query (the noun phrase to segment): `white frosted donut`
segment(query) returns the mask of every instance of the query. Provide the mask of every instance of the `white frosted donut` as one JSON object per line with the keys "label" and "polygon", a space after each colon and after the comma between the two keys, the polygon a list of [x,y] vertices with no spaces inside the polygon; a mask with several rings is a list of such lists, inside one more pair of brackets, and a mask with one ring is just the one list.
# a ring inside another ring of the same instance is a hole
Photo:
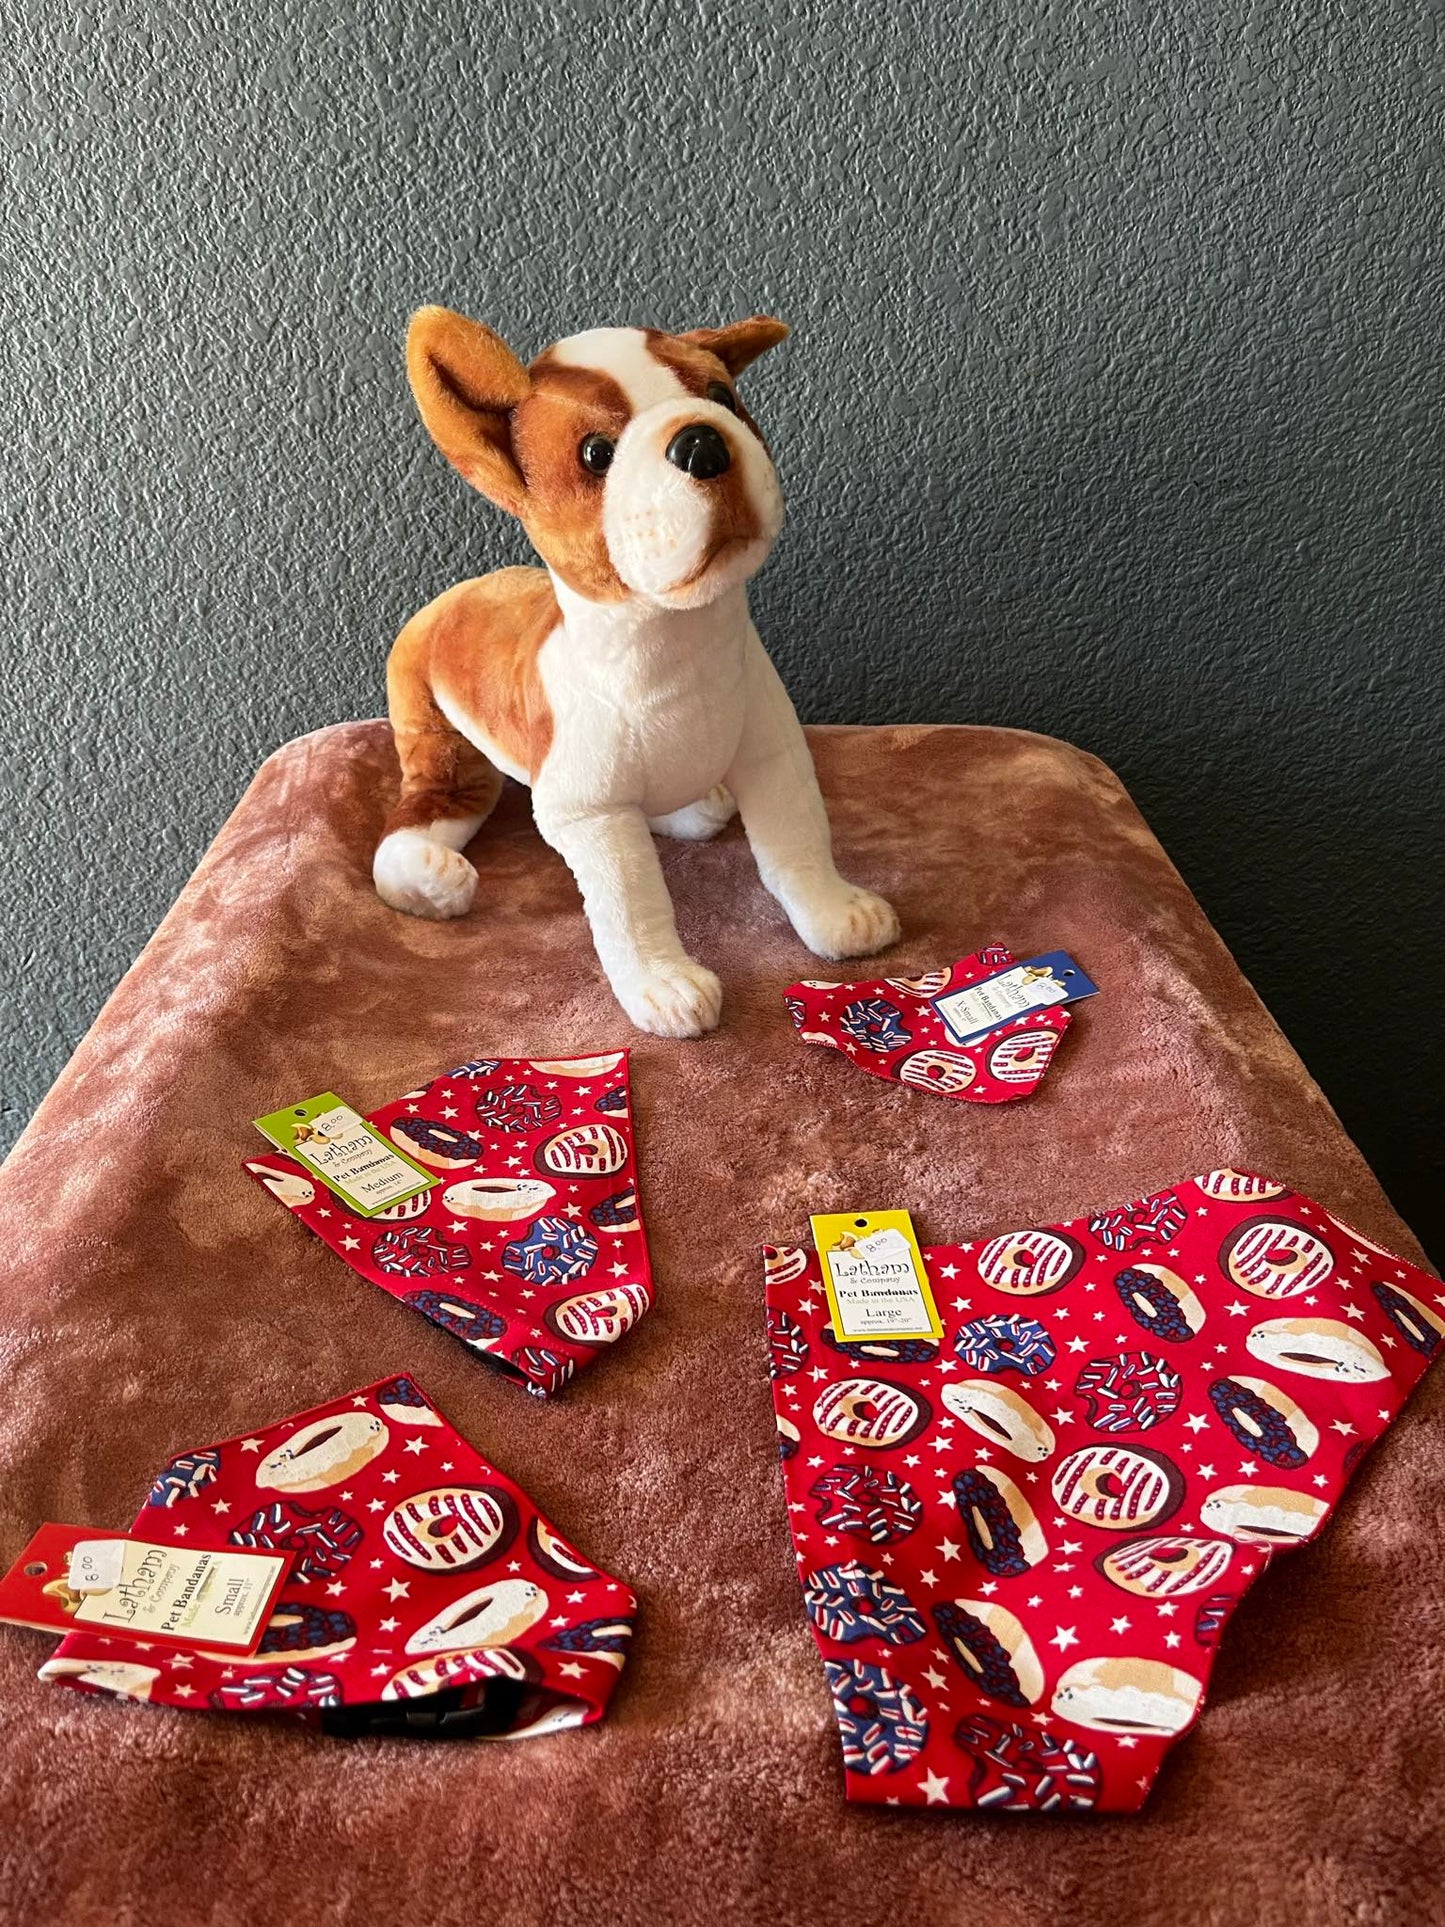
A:
{"label": "white frosted donut", "polygon": [[904,1444],[924,1430],[932,1415],[928,1402],[920,1395],[896,1384],[867,1378],[852,1378],[828,1386],[819,1394],[813,1409],[813,1420],[823,1435],[841,1443],[876,1449],[889,1449]]}
{"label": "white frosted donut", "polygon": [[1282,1195],[1287,1187],[1270,1179],[1252,1173],[1225,1167],[1200,1177],[1197,1181],[1199,1189],[1208,1197],[1235,1203],[1268,1200]]}
{"label": "white frosted donut", "polygon": [[443,1194],[443,1204],[446,1210],[459,1217],[494,1222],[512,1222],[535,1216],[555,1195],[555,1188],[538,1178],[476,1177],[450,1186]]}
{"label": "white frosted donut", "polygon": [[978,1259],[979,1274],[987,1285],[1008,1295],[1035,1296],[1058,1290],[1073,1277],[1083,1263],[1083,1246],[1064,1233],[1030,1228],[994,1238],[985,1245]]}
{"label": "white frosted donut", "polygon": [[383,1537],[390,1550],[410,1565],[427,1572],[459,1571],[474,1566],[501,1551],[517,1531],[516,1509],[509,1496],[499,1488],[443,1487],[411,1496],[394,1506],[383,1523]]}
{"label": "white frosted donut", "polygon": [[315,1185],[308,1179],[297,1173],[270,1165],[260,1160],[247,1160],[246,1169],[258,1178],[268,1191],[289,1209],[296,1210],[311,1204],[316,1196]]}
{"label": "white frosted donut", "polygon": [[1056,1447],[1052,1429],[1019,1394],[998,1383],[997,1379],[976,1379],[943,1385],[941,1400],[950,1412],[991,1443],[1001,1445],[1019,1459],[1036,1463],[1048,1458]]}
{"label": "white frosted donut", "polygon": [[1245,1340],[1249,1353],[1270,1366],[1311,1377],[1353,1383],[1376,1381],[1391,1375],[1380,1352],[1367,1337],[1344,1322],[1322,1318],[1270,1319],[1254,1327]]}
{"label": "white frosted donut", "polygon": [[1132,1540],[1097,1557],[1097,1567],[1116,1587],[1145,1598],[1167,1598],[1194,1593],[1218,1583],[1231,1563],[1235,1547],[1225,1540],[1159,1536]]}
{"label": "white frosted donut", "polygon": [[408,1639],[404,1650],[409,1654],[437,1653],[505,1645],[521,1636],[547,1614],[549,1600],[542,1588],[523,1579],[506,1579],[475,1589],[452,1601]]}
{"label": "white frosted donut", "polygon": [[1237,1484],[1216,1490],[1207,1497],[1200,1508],[1201,1524],[1240,1542],[1265,1545],[1298,1544],[1311,1537],[1326,1517],[1329,1508],[1325,1501],[1288,1488]]}
{"label": "white frosted donut", "polygon": [[1204,1690],[1199,1679],[1162,1662],[1136,1658],[1101,1658],[1076,1662],[1060,1678],[1052,1698],[1052,1710],[1058,1717],[1097,1731],[1169,1737],[1182,1732],[1194,1717]]}
{"label": "white frosted donut", "polygon": [[1334,1258],[1327,1245],[1313,1233],[1292,1220],[1265,1216],[1244,1220],[1226,1239],[1220,1251],[1220,1263],[1234,1284],[1256,1296],[1274,1299],[1291,1297],[1324,1283],[1334,1269]]}
{"label": "white frosted donut", "polygon": [[589,1122],[558,1132],[546,1141],[537,1155],[537,1166],[550,1174],[569,1178],[605,1176],[623,1170],[628,1160],[628,1146],[621,1134],[610,1125],[600,1122]]}
{"label": "white frosted donut", "polygon": [[764,1258],[765,1282],[769,1285],[780,1285],[791,1282],[802,1275],[807,1268],[808,1254],[803,1248],[763,1246]]}
{"label": "white frosted donut", "polygon": [[802,1041],[835,1049],[841,1048],[836,1039],[828,1033],[813,1031],[801,1030],[798,1035]]}
{"label": "white frosted donut", "polygon": [[544,1321],[560,1336],[574,1343],[596,1346],[611,1344],[624,1335],[648,1311],[651,1300],[642,1283],[624,1282],[572,1296],[548,1308]]}
{"label": "white frosted donut", "polygon": [[972,1058],[955,1052],[929,1049],[914,1052],[898,1065],[898,1077],[911,1087],[940,1091],[951,1096],[968,1090],[976,1079],[978,1066]]}
{"label": "white frosted donut", "polygon": [[1000,1083],[1021,1084],[1033,1081],[1046,1070],[1058,1046],[1060,1033],[1046,1026],[1014,1032],[997,1041],[988,1052],[988,1070]]}
{"label": "white frosted donut", "polygon": [[602,1076],[609,1073],[622,1062],[623,1053],[617,1052],[611,1054],[588,1056],[563,1060],[530,1060],[533,1069],[543,1074],[566,1076],[578,1078]]}
{"label": "white frosted donut", "polygon": [[128,1700],[144,1702],[149,1700],[154,1683],[160,1676],[159,1669],[129,1662],[97,1659],[54,1657],[43,1662],[38,1670],[38,1678],[47,1682],[68,1678]]}
{"label": "white frosted donut", "polygon": [[1053,1476],[1052,1491],[1056,1505],[1069,1517],[1109,1531],[1136,1531],[1176,1512],[1183,1496],[1184,1482],[1176,1466],[1164,1454],[1139,1446],[1100,1444],[1080,1448],[1061,1461]]}
{"label": "white frosted donut", "polygon": [[385,1450],[389,1435],[385,1422],[371,1414],[354,1410],[314,1421],[300,1428],[262,1459],[254,1476],[257,1488],[294,1492],[318,1491],[351,1477]]}

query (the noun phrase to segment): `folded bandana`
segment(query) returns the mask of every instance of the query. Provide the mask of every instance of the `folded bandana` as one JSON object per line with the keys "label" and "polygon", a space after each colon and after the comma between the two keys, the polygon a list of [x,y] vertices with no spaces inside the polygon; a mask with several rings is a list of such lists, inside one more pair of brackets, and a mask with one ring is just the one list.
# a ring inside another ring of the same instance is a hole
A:
{"label": "folded bandana", "polygon": [[247,1658],[83,1632],[68,1634],[39,1676],[70,1687],[185,1708],[299,1714],[337,1733],[385,1732],[518,1738],[600,1720],[625,1662],[637,1604],[631,1592],[571,1549],[517,1487],[467,1444],[408,1378],[390,1379],[257,1433],[179,1455],[158,1475],[132,1530],[138,1538],[203,1550],[272,1550],[296,1555],[255,1654]]}
{"label": "folded bandana", "polygon": [[650,1261],[637,1199],[626,1051],[569,1060],[478,1060],[458,1067],[368,1115],[368,1120],[407,1154],[448,1181],[370,1218],[359,1218],[300,1164],[276,1152],[247,1160],[244,1167],[356,1271],[471,1346],[488,1365],[539,1396],[554,1392],[632,1327],[651,1305]]}
{"label": "folded bandana", "polygon": [[765,1256],[771,1364],[790,1521],[807,1609],[836,1709],[850,1801],[1000,1810],[1139,1809],[1171,1744],[1198,1717],[1224,1623],[1275,1554],[1318,1534],[1360,1458],[1388,1425],[1443,1342],[1441,1285],[1275,1181],[1224,1169],[1094,1217],[924,1252],[946,1339],[836,1342],[815,1253],[773,1248]]}
{"label": "folded bandana", "polygon": [[837,1049],[873,1075],[969,1103],[1002,1103],[1029,1096],[1037,1088],[1071,1019],[1066,1009],[1042,1009],[1014,1019],[965,1045],[956,1044],[931,1000],[1002,972],[1018,960],[1004,946],[990,946],[948,967],[914,977],[837,984],[807,980],[788,986],[784,1001],[803,1042]]}

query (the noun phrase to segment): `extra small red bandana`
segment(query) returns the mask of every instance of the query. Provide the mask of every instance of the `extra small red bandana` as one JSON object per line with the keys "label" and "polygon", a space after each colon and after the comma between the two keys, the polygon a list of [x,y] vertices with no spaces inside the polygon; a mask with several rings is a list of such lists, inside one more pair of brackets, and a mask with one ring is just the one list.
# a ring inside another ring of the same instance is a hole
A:
{"label": "extra small red bandana", "polygon": [[[297,1555],[255,1654],[245,1658],[79,1632],[67,1635],[39,1676],[65,1686],[188,1709],[301,1714],[339,1731],[425,1731],[435,1727],[482,1736],[518,1738],[601,1719],[625,1661],[637,1606],[633,1594],[566,1544],[514,1483],[482,1459],[408,1378],[399,1376],[249,1435],[178,1455],[156,1478],[132,1530],[138,1537],[205,1550],[273,1550]],[[341,1710],[373,1707],[369,1722]]]}
{"label": "extra small red bandana", "polygon": [[954,1042],[931,1000],[1007,969],[1017,961],[1011,950],[995,944],[952,965],[920,976],[838,984],[807,980],[788,986],[784,1001],[803,1042],[835,1049],[875,1076],[968,1103],[1003,1103],[1029,1096],[1038,1087],[1072,1018],[1066,1009],[1043,1009],[1018,1018],[964,1046]]}
{"label": "extra small red bandana", "polygon": [[649,1254],[638,1204],[626,1051],[566,1060],[476,1060],[368,1114],[368,1121],[415,1160],[447,1177],[430,1191],[369,1218],[358,1218],[297,1161],[271,1151],[245,1161],[245,1169],[357,1272],[472,1347],[487,1364],[538,1396],[553,1393],[634,1325],[653,1301]]}
{"label": "extra small red bandana", "polygon": [[837,1342],[815,1252],[775,1247],[765,1255],[771,1366],[790,1522],[805,1599],[841,1730],[848,1800],[1008,1811],[1138,1810],[1172,1744],[1199,1716],[1223,1626],[1275,1553],[1315,1537],[1360,1459],[1389,1424],[1445,1340],[1441,1284],[1272,1180],[1226,1168],[1091,1218],[923,1252],[947,1339]]}

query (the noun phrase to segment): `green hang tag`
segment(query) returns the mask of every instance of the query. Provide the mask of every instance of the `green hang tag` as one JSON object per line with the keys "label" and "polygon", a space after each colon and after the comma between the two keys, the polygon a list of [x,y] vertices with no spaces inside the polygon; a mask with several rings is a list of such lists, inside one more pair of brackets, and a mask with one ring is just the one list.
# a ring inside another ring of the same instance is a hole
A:
{"label": "green hang tag", "polygon": [[254,1120],[255,1126],[277,1149],[297,1159],[349,1208],[367,1219],[442,1182],[387,1141],[376,1128],[333,1093],[323,1093]]}

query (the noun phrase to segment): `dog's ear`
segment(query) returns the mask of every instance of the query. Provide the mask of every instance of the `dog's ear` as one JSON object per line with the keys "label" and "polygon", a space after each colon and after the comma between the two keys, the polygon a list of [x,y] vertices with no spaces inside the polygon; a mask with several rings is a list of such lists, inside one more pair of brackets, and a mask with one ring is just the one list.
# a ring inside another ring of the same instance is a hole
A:
{"label": "dog's ear", "polygon": [[527,490],[512,449],[510,412],[532,392],[529,374],[506,343],[492,329],[447,309],[429,305],[413,315],[408,331],[406,354],[409,381],[422,419],[439,449],[467,482],[509,513],[521,516]]}
{"label": "dog's ear", "polygon": [[736,376],[761,354],[787,338],[790,330],[785,323],[767,315],[755,315],[721,328],[691,330],[678,338],[717,355],[732,376]]}

